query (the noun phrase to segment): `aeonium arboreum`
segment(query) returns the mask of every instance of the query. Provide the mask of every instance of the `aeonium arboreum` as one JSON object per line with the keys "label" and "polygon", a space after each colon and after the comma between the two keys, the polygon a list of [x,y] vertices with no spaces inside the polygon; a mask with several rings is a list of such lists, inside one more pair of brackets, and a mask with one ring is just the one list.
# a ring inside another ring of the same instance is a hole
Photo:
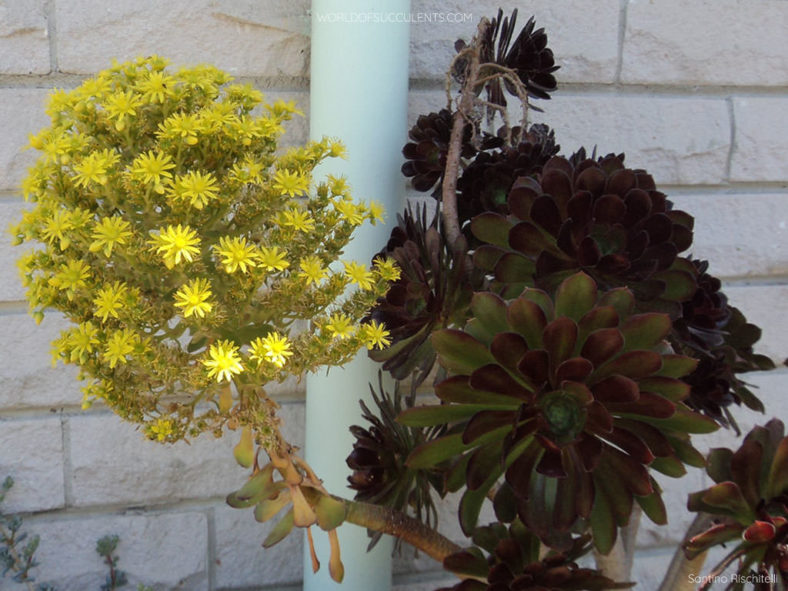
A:
{"label": "aeonium arboreum", "polygon": [[435,387],[442,405],[416,407],[403,413],[398,420],[408,425],[449,424],[448,435],[418,447],[407,461],[413,467],[426,467],[456,456],[455,477],[463,480],[467,488],[460,504],[460,520],[465,532],[473,531],[483,500],[502,474],[506,482],[496,493],[496,513],[506,522],[516,515],[544,541],[555,547],[566,547],[571,529],[581,517],[590,521],[596,547],[605,554],[613,546],[617,527],[627,524],[635,500],[656,523],[667,519],[658,486],[649,473],[649,468],[677,477],[685,472],[684,464],[703,466],[703,458],[692,446],[688,434],[715,431],[715,422],[687,408],[682,401],[689,395],[689,386],[679,379],[694,369],[695,359],[665,352],[664,340],[672,327],[669,316],[657,313],[636,313],[634,295],[625,287],[599,293],[594,279],[581,272],[564,279],[552,296],[542,290],[528,289],[509,303],[492,293],[475,293],[471,306],[474,318],[464,330],[440,330],[431,338],[440,362],[451,375]]}
{"label": "aeonium arboreum", "polygon": [[381,218],[380,206],[354,203],[343,178],[330,177],[313,185],[312,170],[323,160],[344,154],[342,145],[331,138],[279,151],[283,125],[297,111],[291,103],[264,104],[262,94],[248,85],[230,84],[231,77],[209,65],[171,71],[163,58],[151,57],[112,66],[73,90],[52,93],[47,108],[52,124],[30,138],[30,145],[42,153],[22,184],[27,199],[35,204],[12,230],[17,241],[35,245],[19,262],[33,315],[40,321],[46,308],[60,311],[73,323],[54,343],[54,359],[78,365],[86,385],[85,404],[101,399],[126,419],[143,424],[150,438],[170,442],[205,431],[220,432],[225,425],[250,427],[257,442],[268,448],[281,448],[275,406],[261,386],[324,364],[342,364],[361,347],[387,344],[386,328],[376,322],[360,323],[368,308],[399,274],[391,261],[382,259],[372,268],[349,260],[334,267],[356,226]]}
{"label": "aeonium arboreum", "polygon": [[[714,524],[705,531],[689,539],[684,546],[687,556],[692,558],[716,545],[731,544],[732,548],[712,572],[713,576],[721,573],[736,560],[739,582],[747,579],[749,575],[761,575],[751,579],[756,582],[760,579],[766,589],[776,588],[767,583],[780,581],[783,586],[788,582],[788,437],[784,437],[784,424],[776,418],[762,426],[757,426],[748,433],[739,449],[734,452],[726,448],[715,448],[708,454],[707,471],[715,484],[707,489],[691,494],[688,500],[689,511],[709,513],[714,519]],[[726,589],[739,589],[743,586],[733,579]],[[713,581],[715,577],[709,576],[708,581]]]}

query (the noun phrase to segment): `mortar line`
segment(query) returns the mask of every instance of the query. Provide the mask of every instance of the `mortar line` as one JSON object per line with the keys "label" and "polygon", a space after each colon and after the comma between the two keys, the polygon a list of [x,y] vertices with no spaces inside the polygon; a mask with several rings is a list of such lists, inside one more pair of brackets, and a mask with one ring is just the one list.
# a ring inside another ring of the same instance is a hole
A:
{"label": "mortar line", "polygon": [[726,105],[729,113],[730,129],[730,141],[725,170],[725,178],[730,182],[731,177],[732,163],[734,151],[736,147],[736,143],[737,139],[736,134],[736,128],[735,111],[733,101],[733,97],[728,97],[726,100]]}
{"label": "mortar line", "polygon": [[49,40],[49,47],[50,69],[50,73],[57,73],[59,68],[57,49],[57,40],[56,11],[55,4],[56,0],[47,0],[46,7],[47,25],[47,29]]}
{"label": "mortar line", "polygon": [[215,509],[212,505],[206,512],[207,526],[207,561],[208,579],[209,591],[214,591],[216,588],[216,580],[217,576],[216,569],[216,536]]}
{"label": "mortar line", "polygon": [[74,502],[73,490],[72,483],[73,469],[71,461],[71,436],[70,421],[68,416],[61,412],[60,415],[61,431],[63,454],[63,470],[65,507],[68,508],[72,506]]}
{"label": "mortar line", "polygon": [[618,29],[617,50],[617,59],[614,77],[614,82],[617,86],[621,84],[621,75],[623,67],[624,47],[628,14],[628,0],[620,0]]}

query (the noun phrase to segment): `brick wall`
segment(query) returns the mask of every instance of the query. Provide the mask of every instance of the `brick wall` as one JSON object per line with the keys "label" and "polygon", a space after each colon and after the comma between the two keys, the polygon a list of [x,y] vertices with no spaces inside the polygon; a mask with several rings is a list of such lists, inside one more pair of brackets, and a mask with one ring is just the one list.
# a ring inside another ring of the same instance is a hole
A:
{"label": "brick wall", "polygon": [[[596,144],[602,153],[625,151],[630,166],[647,168],[678,206],[697,216],[695,256],[711,259],[712,272],[724,278],[731,301],[765,329],[761,350],[779,362],[788,355],[788,149],[788,57],[784,39],[788,18],[788,3],[783,0],[534,0],[528,4],[503,2],[505,11],[520,5],[522,23],[531,12],[546,29],[562,68],[558,73],[560,90],[538,118],[552,124],[565,153]],[[97,538],[111,532],[121,534],[120,560],[132,583],[158,584],[160,589],[298,589],[302,544],[296,535],[267,552],[259,548],[266,531],[247,512],[229,509],[222,499],[246,474],[229,459],[233,441],[204,438],[169,449],[147,441],[100,406],[83,413],[74,368],[50,368],[49,342],[66,323],[54,312],[37,328],[27,314],[7,234],[0,241],[0,477],[10,473],[17,481],[5,508],[24,512],[29,529],[42,535],[39,574],[63,590],[98,589],[105,571],[93,549]],[[157,52],[181,65],[208,61],[261,88],[272,98],[287,97],[308,108],[309,25],[307,0],[111,0],[0,0],[0,226],[4,229],[25,208],[17,187],[34,154],[19,151],[29,133],[47,124],[42,107],[48,88],[72,88],[116,57],[121,60]],[[443,106],[443,73],[457,36],[469,36],[480,16],[494,14],[499,4],[489,0],[434,2],[413,0],[413,13],[472,13],[471,22],[413,23],[411,30],[411,118]],[[693,469],[683,481],[665,482],[671,523],[666,529],[642,525],[635,574],[643,589],[653,589],[689,517],[684,509],[686,492],[703,487],[703,473]],[[399,589],[430,590],[445,578],[430,560],[407,553],[394,562]],[[787,371],[752,377],[771,415],[786,416]],[[303,390],[292,384],[278,390],[292,441],[302,441]],[[707,436],[703,448],[731,443],[729,433]],[[305,122],[290,126],[291,142],[305,140]],[[765,418],[752,413],[740,412],[743,430]],[[443,522],[449,533],[457,534],[448,503]],[[0,578],[0,589],[15,588]]]}

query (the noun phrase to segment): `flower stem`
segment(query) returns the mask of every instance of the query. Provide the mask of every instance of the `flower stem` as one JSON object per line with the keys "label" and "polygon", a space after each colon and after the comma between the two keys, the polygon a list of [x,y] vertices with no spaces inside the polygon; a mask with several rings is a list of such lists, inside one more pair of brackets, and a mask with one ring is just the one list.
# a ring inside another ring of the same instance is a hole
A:
{"label": "flower stem", "polygon": [[467,118],[471,116],[474,106],[476,95],[475,89],[479,75],[480,58],[479,53],[479,44],[490,24],[489,19],[483,18],[478,26],[476,35],[467,49],[468,66],[466,70],[458,108],[454,115],[447,156],[442,188],[441,203],[442,213],[447,242],[452,250],[456,250],[459,245],[458,241],[461,237],[461,232],[458,215],[456,187],[459,174],[462,143]]}
{"label": "flower stem", "polygon": [[[440,563],[448,556],[461,550],[459,546],[435,530],[429,527],[420,521],[401,512],[386,507],[358,501],[353,501],[330,495],[335,500],[342,502],[346,509],[345,521],[352,524],[392,535],[412,545]],[[316,502],[319,496],[324,494],[316,489],[309,487],[301,487],[310,504]]]}

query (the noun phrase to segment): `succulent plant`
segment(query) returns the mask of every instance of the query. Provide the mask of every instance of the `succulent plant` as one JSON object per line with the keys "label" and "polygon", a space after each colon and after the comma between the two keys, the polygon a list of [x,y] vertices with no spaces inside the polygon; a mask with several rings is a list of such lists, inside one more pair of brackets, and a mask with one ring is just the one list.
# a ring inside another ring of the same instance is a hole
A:
{"label": "succulent plant", "polygon": [[[350,488],[356,491],[355,499],[404,511],[412,511],[419,520],[433,527],[437,525],[437,511],[431,495],[431,489],[442,491],[443,474],[441,470],[416,470],[406,467],[405,461],[411,451],[418,445],[434,438],[443,430],[437,427],[427,429],[407,427],[397,423],[396,418],[403,410],[404,406],[398,382],[392,395],[383,387],[382,372],[379,376],[379,394],[370,386],[377,413],[372,411],[360,400],[364,420],[368,423],[365,427],[354,425],[349,428],[355,439],[352,451],[345,461],[354,472],[348,478]],[[381,538],[382,532],[372,532],[371,548]]]}
{"label": "succulent plant", "polygon": [[386,349],[370,351],[371,359],[384,363],[382,367],[398,379],[404,379],[414,373],[414,387],[423,381],[434,365],[435,353],[428,339],[433,331],[450,326],[461,326],[465,323],[471,295],[474,289],[480,289],[483,284],[483,274],[472,266],[469,255],[458,258],[448,246],[440,229],[437,215],[427,223],[426,206],[416,213],[409,209],[399,218],[399,225],[393,229],[387,246],[376,256],[390,258],[396,262],[400,271],[400,278],[393,282],[385,297],[380,298],[371,313],[371,318],[378,322],[384,322],[390,334],[391,346]]}
{"label": "succulent plant", "polygon": [[449,329],[436,332],[431,341],[450,377],[435,386],[442,405],[416,407],[404,412],[398,420],[413,427],[449,423],[449,434],[416,448],[407,462],[412,467],[426,467],[459,455],[454,471],[463,475],[467,488],[460,503],[460,522],[466,534],[474,530],[482,501],[503,473],[507,485],[496,496],[496,513],[514,518],[513,506],[522,522],[551,547],[565,548],[570,539],[569,531],[579,518],[589,519],[596,547],[605,554],[616,540],[616,527],[626,525],[635,499],[654,522],[666,521],[659,489],[647,468],[678,477],[685,472],[684,464],[703,466],[703,458],[691,445],[688,433],[710,432],[718,428],[712,420],[692,411],[682,402],[689,394],[689,386],[678,379],[695,369],[695,359],[660,352],[672,326],[668,315],[656,313],[635,314],[635,297],[626,287],[598,293],[596,281],[581,271],[564,280],[552,296],[542,290],[530,288],[508,303],[493,293],[475,293],[471,305],[473,318],[463,331]]}
{"label": "succulent plant", "polygon": [[677,255],[691,246],[693,218],[684,212],[674,209],[664,194],[656,190],[652,177],[644,171],[625,168],[622,158],[611,154],[597,160],[585,159],[574,165],[570,159],[556,156],[549,160],[537,177],[521,177],[512,187],[508,199],[510,218],[491,212],[477,216],[472,223],[472,231],[477,238],[488,244],[476,250],[474,261],[478,266],[493,273],[513,296],[530,283],[551,290],[567,276],[581,269],[593,277],[603,289],[628,286],[639,301],[651,301],[653,308],[679,314],[678,303],[691,297],[696,290],[694,265]]}
{"label": "succulent plant", "polygon": [[[503,18],[503,11],[499,10],[497,18],[493,19],[480,46],[480,64],[490,64],[511,70],[525,88],[529,97],[544,99],[549,99],[551,94],[557,87],[556,80],[553,74],[561,66],[556,66],[552,51],[547,46],[547,36],[542,28],[535,30],[535,20],[531,17],[512,43],[517,17],[517,8],[510,17]],[[489,103],[503,106],[507,105],[503,87],[515,97],[520,98],[514,84],[509,80],[494,77],[485,84]],[[460,53],[466,46],[465,42],[460,40],[455,43],[455,49]]]}
{"label": "succulent plant", "polygon": [[743,404],[752,409],[763,413],[764,407],[760,400],[736,374],[753,370],[774,368],[770,358],[753,353],[753,345],[760,337],[760,329],[748,323],[741,312],[729,304],[726,296],[721,290],[721,281],[708,273],[708,261],[691,260],[698,274],[696,291],[692,298],[682,303],[681,315],[674,320],[674,329],[670,341],[675,350],[699,358],[699,364],[695,371],[684,379],[693,387],[687,402],[689,406],[706,414],[725,426],[732,426],[738,434],[738,426],[728,407],[732,404]]}
{"label": "succulent plant", "polygon": [[[433,112],[427,115],[419,116],[416,123],[409,131],[408,136],[411,141],[404,146],[402,152],[406,160],[401,169],[405,176],[412,179],[412,185],[415,190],[422,192],[426,192],[436,186],[436,193],[440,192],[440,182],[443,177],[453,121],[453,115],[448,109],[442,109],[437,113]],[[477,151],[471,142],[473,127],[469,124],[464,127],[461,156],[465,158],[472,158]]]}
{"label": "succulent plant", "polygon": [[524,135],[516,131],[513,135],[520,140],[515,146],[505,146],[495,151],[479,152],[474,159],[463,171],[458,180],[458,209],[460,226],[477,215],[486,211],[508,214],[508,194],[513,184],[519,177],[535,175],[541,171],[543,165],[561,149],[555,142],[554,132],[543,124],[536,124],[531,126]]}
{"label": "succulent plant", "polygon": [[[590,550],[589,535],[576,537],[566,552],[551,552],[539,559],[539,540],[523,526],[521,522],[515,521],[508,529],[499,523],[475,529],[473,541],[478,545],[446,557],[443,567],[459,576],[468,576],[452,587],[439,589],[438,591],[555,591],[578,590],[599,591],[607,589],[631,588],[632,583],[616,583],[596,570],[579,567],[575,561]],[[487,552],[486,559],[481,549]]]}
{"label": "succulent plant", "polygon": [[[706,513],[715,516],[715,524],[705,531],[689,539],[685,544],[686,555],[691,558],[716,545],[739,542],[711,572],[718,574],[734,561],[738,561],[739,581],[732,578],[728,589],[742,589],[749,575],[762,575],[748,578],[753,582],[780,581],[783,586],[788,582],[788,437],[784,437],[784,425],[779,419],[773,419],[764,426],[757,426],[750,431],[736,453],[723,447],[710,451],[706,471],[716,484],[707,489],[691,494],[688,500],[689,511]],[[776,588],[767,584],[759,588],[769,589]]]}

